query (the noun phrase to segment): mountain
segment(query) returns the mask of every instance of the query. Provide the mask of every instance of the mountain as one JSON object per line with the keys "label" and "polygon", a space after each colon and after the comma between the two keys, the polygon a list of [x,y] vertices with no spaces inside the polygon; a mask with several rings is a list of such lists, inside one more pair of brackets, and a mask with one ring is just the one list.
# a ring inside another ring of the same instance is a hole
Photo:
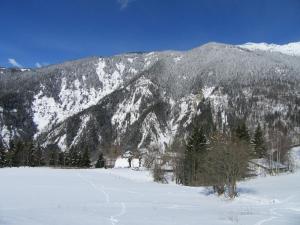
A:
{"label": "mountain", "polygon": [[217,43],[209,43],[188,51],[169,51],[145,53],[131,53],[107,57],[93,57],[26,71],[2,69],[0,73],[0,140],[7,147],[10,140],[18,138],[25,140],[33,138],[44,146],[55,144],[62,150],[79,149],[88,146],[92,152],[100,151],[109,151],[117,146],[123,150],[136,150],[153,146],[162,150],[167,148],[176,138],[186,138],[194,124],[202,124],[208,132],[214,129],[232,130],[239,121],[245,121],[252,131],[259,122],[267,133],[275,127],[292,138],[297,143],[300,131],[300,57],[287,55],[268,51],[250,50],[240,46],[228,45]]}
{"label": "mountain", "polygon": [[295,56],[300,56],[300,42],[291,43],[283,45],[270,44],[264,43],[252,43],[251,42],[241,45],[239,45],[239,47],[251,50],[259,50],[273,52],[281,52],[279,53]]}

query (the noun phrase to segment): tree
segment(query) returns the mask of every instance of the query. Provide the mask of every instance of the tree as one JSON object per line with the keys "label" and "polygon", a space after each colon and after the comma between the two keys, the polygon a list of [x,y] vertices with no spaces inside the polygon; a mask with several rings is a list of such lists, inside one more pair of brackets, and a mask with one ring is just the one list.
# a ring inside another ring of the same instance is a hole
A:
{"label": "tree", "polygon": [[241,141],[243,141],[247,143],[250,143],[250,137],[249,132],[248,130],[245,122],[240,122],[237,127],[235,131],[235,136]]}
{"label": "tree", "polygon": [[81,154],[80,154],[73,148],[72,148],[67,152],[65,154],[65,164],[66,166],[75,167],[80,167],[82,162],[81,161]]}
{"label": "tree", "polygon": [[207,140],[202,129],[202,128],[195,127],[191,135],[188,139],[187,145],[186,146],[186,150],[184,154],[183,165],[184,175],[184,179],[183,183],[186,185],[194,185],[203,184],[204,180],[204,171],[203,167],[207,150]]}
{"label": "tree", "polygon": [[81,166],[87,168],[89,168],[91,163],[90,158],[90,156],[88,148],[85,148],[85,150],[82,156],[81,162]]}
{"label": "tree", "polygon": [[0,145],[0,168],[7,166],[6,152],[3,146]]}
{"label": "tree", "polygon": [[36,150],[34,145],[33,142],[28,142],[26,147],[25,156],[25,164],[26,166],[30,166],[32,167],[36,166],[37,162],[37,160],[35,152]]}
{"label": "tree", "polygon": [[156,162],[153,167],[152,171],[154,182],[165,183],[167,183],[167,179],[165,177],[165,172],[162,167],[161,163]]}
{"label": "tree", "polygon": [[24,152],[24,146],[22,142],[21,141],[17,141],[15,146],[14,144],[12,149],[10,149],[12,156],[12,166],[15,167],[19,167],[21,164],[21,155],[23,150]]}
{"label": "tree", "polygon": [[96,163],[95,168],[101,168],[105,167],[105,159],[103,157],[103,153],[100,153],[98,157],[98,159]]}
{"label": "tree", "polygon": [[186,148],[186,145],[183,139],[177,138],[175,138],[175,139],[170,147],[170,151],[173,153],[173,158],[172,156],[173,162],[172,162],[174,174],[175,176],[175,180],[177,184],[184,184],[184,160]]}
{"label": "tree", "polygon": [[248,147],[244,142],[239,139],[235,137],[231,138],[228,135],[217,133],[211,137],[209,148],[209,154],[208,154],[205,167],[210,179],[208,183],[213,186],[215,191],[216,191],[220,194],[226,190],[229,197],[233,198],[237,195],[237,191],[236,187],[237,181],[245,177],[247,173],[248,162],[249,156]]}
{"label": "tree", "polygon": [[57,164],[57,152],[54,150],[53,149],[50,153],[49,164],[49,166],[56,166]]}
{"label": "tree", "polygon": [[6,160],[7,166],[12,167],[13,165],[13,157],[15,150],[15,145],[13,141],[11,139],[9,143],[9,148],[6,154]]}
{"label": "tree", "polygon": [[65,167],[66,166],[65,157],[65,153],[63,152],[59,152],[58,161],[58,165],[62,167]]}
{"label": "tree", "polygon": [[265,158],[267,155],[267,150],[264,139],[262,130],[259,124],[258,125],[255,131],[252,143],[254,151],[256,157],[261,158]]}
{"label": "tree", "polygon": [[42,147],[38,144],[37,145],[35,149],[34,154],[34,155],[36,162],[35,161],[36,165],[37,166],[44,166],[45,164],[44,152]]}

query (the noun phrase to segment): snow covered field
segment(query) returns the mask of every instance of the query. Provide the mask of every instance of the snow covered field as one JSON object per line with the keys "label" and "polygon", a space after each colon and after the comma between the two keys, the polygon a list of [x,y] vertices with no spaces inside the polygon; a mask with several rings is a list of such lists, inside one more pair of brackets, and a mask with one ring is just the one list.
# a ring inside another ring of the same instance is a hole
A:
{"label": "snow covered field", "polygon": [[0,170],[0,225],[106,225],[146,225],[150,224],[161,225],[181,225],[238,224],[245,225],[250,224],[260,225],[264,224],[277,225],[295,225],[300,224],[300,172],[272,177],[264,177],[243,182],[239,184],[241,195],[233,201],[217,197],[211,194],[204,188],[195,188],[179,186],[171,184],[168,185],[153,183],[148,172],[144,171],[135,171],[128,169],[113,169],[67,170],[44,168],[9,168]]}

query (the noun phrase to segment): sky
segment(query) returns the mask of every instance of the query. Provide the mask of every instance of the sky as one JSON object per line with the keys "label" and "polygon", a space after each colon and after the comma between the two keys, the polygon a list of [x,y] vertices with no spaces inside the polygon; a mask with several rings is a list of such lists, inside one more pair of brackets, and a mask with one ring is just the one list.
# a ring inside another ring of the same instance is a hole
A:
{"label": "sky", "polygon": [[281,44],[300,41],[300,0],[0,0],[0,66],[11,67],[37,67],[90,56],[108,56],[121,53],[141,51],[178,50],[187,50],[212,41],[233,44],[240,44],[248,42],[263,42]]}

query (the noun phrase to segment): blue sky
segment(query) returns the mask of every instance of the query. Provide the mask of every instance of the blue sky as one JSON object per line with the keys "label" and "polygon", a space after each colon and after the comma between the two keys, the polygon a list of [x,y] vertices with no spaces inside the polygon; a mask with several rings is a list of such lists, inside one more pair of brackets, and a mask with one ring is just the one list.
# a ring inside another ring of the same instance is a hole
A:
{"label": "blue sky", "polygon": [[15,65],[27,67],[33,67],[46,64],[51,64],[89,56],[107,56],[125,52],[161,50],[171,49],[184,50],[192,48],[211,41],[235,44],[239,44],[247,42],[264,42],[281,44],[291,42],[300,41],[300,0],[0,0],[0,66],[8,66]]}

